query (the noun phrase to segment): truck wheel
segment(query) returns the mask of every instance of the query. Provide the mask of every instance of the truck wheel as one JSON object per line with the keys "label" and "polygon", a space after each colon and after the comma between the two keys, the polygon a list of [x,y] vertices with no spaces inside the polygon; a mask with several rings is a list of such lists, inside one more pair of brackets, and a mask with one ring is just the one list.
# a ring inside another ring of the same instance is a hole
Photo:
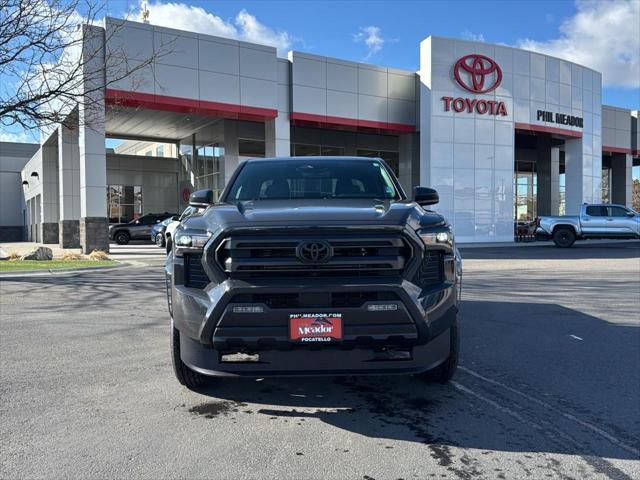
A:
{"label": "truck wheel", "polygon": [[170,343],[173,369],[178,382],[190,389],[196,389],[205,385],[210,380],[206,376],[194,371],[182,362],[180,355],[180,332],[174,327],[172,318],[171,323],[171,339]]}
{"label": "truck wheel", "polygon": [[449,356],[443,363],[432,369],[415,376],[429,383],[440,383],[444,384],[450,381],[454,375],[457,369],[459,358],[460,343],[459,334],[459,326],[457,318],[455,322],[450,328],[450,351]]}
{"label": "truck wheel", "polygon": [[556,246],[562,248],[567,248],[572,246],[576,239],[575,233],[572,229],[568,228],[559,228],[554,231],[553,240]]}
{"label": "truck wheel", "polygon": [[170,255],[168,254],[171,253],[172,247],[171,237],[169,236],[168,236],[165,243],[166,243],[166,255]]}
{"label": "truck wheel", "polygon": [[155,241],[156,246],[160,247],[164,247],[165,239],[164,241],[164,236],[162,233],[158,233],[156,236]]}
{"label": "truck wheel", "polygon": [[130,239],[130,235],[125,231],[120,231],[122,232],[117,232],[114,238],[117,244],[120,245],[125,245],[129,243]]}

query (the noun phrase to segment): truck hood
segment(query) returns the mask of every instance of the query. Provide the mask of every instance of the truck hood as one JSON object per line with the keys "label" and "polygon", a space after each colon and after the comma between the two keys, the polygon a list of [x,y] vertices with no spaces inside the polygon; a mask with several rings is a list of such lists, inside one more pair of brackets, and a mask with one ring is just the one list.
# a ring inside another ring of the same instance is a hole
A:
{"label": "truck hood", "polygon": [[192,217],[185,223],[194,228],[205,228],[211,231],[227,228],[261,226],[277,226],[281,227],[331,225],[347,226],[354,225],[391,226],[403,226],[408,224],[416,228],[440,225],[445,223],[444,218],[435,212],[425,211],[415,203],[407,201],[395,202],[366,199],[321,199],[317,200],[271,200],[249,201],[236,204],[221,204],[211,207],[200,217]]}

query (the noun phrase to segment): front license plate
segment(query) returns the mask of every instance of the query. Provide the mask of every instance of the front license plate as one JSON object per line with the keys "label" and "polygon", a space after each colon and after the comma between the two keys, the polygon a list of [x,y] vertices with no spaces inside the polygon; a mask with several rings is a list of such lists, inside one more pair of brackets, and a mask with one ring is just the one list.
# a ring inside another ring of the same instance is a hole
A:
{"label": "front license plate", "polygon": [[290,315],[289,321],[290,331],[290,339],[297,342],[331,342],[337,340],[341,340],[343,336],[342,331],[342,314],[338,313],[296,313]]}

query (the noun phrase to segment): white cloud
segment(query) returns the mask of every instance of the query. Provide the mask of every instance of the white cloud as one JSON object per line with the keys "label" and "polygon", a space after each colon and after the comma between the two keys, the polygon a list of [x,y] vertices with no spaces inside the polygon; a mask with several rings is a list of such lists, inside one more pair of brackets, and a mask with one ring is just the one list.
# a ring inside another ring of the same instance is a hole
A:
{"label": "white cloud", "polygon": [[483,34],[476,34],[468,30],[466,30],[461,33],[462,38],[466,40],[474,41],[479,42],[485,42],[485,38],[484,38]]}
{"label": "white cloud", "polygon": [[[146,4],[149,12],[149,24],[223,37],[247,41],[277,47],[279,55],[285,55],[293,43],[292,37],[286,31],[277,31],[263,24],[253,15],[243,9],[231,20],[225,20],[201,7],[192,6],[181,3],[164,3],[160,1]],[[132,14],[131,19],[139,19],[142,2]]]}
{"label": "white cloud", "polygon": [[539,41],[524,39],[517,42],[518,47],[562,58],[594,69],[602,73],[604,86],[640,88],[640,4],[639,0],[576,1],[577,13],[563,22],[559,29],[560,34],[558,38],[546,41]]}
{"label": "white cloud", "polygon": [[38,140],[34,138],[33,134],[29,135],[26,131],[22,130],[16,132],[6,131],[0,131],[0,142],[7,142],[28,143],[32,143]]}
{"label": "white cloud", "polygon": [[359,32],[353,35],[354,41],[358,43],[364,43],[368,49],[368,53],[364,58],[364,60],[368,60],[382,49],[386,40],[382,37],[380,28],[376,26],[368,26],[359,28]]}

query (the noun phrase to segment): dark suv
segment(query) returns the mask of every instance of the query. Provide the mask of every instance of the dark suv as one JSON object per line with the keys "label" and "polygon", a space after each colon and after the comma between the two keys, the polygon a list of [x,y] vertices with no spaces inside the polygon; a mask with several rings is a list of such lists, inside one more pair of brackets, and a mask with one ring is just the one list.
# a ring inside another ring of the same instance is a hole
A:
{"label": "dark suv", "polygon": [[217,204],[210,190],[193,193],[190,204],[208,209],[184,221],[176,230],[172,251],[166,263],[167,294],[171,321],[172,361],[178,381],[193,389],[213,376],[319,375],[400,373],[420,374],[424,379],[447,382],[457,369],[459,337],[457,315],[461,263],[450,226],[443,217],[422,207],[439,202],[435,190],[416,186],[413,200],[407,198],[389,167],[380,159],[349,157],[295,157],[246,161],[238,167]]}
{"label": "dark suv", "polygon": [[150,213],[142,216],[127,223],[115,224],[109,226],[109,238],[120,245],[124,245],[128,244],[130,240],[149,240],[151,231],[154,225],[170,217],[174,216],[177,218],[176,214],[166,212],[161,214],[156,214]]}

